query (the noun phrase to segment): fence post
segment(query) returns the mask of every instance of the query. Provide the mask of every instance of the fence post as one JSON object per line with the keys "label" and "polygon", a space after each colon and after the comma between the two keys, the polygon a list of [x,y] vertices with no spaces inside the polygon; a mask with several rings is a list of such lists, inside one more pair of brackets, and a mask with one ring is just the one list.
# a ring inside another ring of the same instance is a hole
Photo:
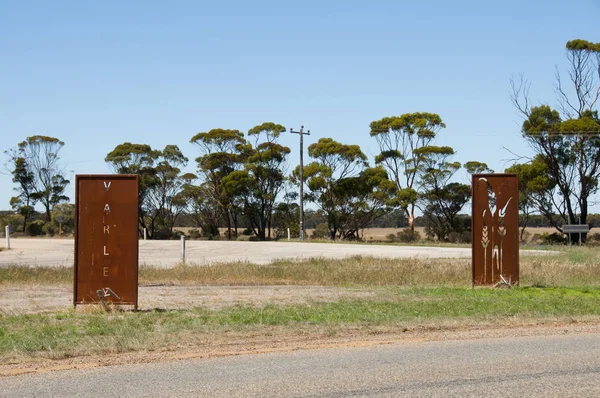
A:
{"label": "fence post", "polygon": [[291,240],[290,233],[290,228],[287,228],[287,236],[289,242]]}
{"label": "fence post", "polygon": [[5,228],[6,246],[7,249],[10,249],[10,227],[8,224]]}
{"label": "fence post", "polygon": [[185,237],[183,234],[180,238],[181,244],[181,257],[183,262],[185,262]]}
{"label": "fence post", "polygon": [[147,230],[145,227],[143,230],[143,238],[145,242],[147,234]]}

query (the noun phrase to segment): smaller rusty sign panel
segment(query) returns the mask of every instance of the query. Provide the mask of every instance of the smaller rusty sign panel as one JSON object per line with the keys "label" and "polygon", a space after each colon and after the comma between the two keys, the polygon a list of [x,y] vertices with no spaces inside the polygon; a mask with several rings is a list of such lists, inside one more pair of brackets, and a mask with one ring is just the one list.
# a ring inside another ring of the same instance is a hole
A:
{"label": "smaller rusty sign panel", "polygon": [[516,174],[473,174],[472,179],[472,259],[473,285],[487,285],[501,283],[517,284],[519,280],[519,260],[518,189],[518,179]]}
{"label": "smaller rusty sign panel", "polygon": [[137,308],[138,296],[138,193],[139,181],[137,175],[76,175],[76,203],[74,287],[74,305],[100,302],[133,305]]}

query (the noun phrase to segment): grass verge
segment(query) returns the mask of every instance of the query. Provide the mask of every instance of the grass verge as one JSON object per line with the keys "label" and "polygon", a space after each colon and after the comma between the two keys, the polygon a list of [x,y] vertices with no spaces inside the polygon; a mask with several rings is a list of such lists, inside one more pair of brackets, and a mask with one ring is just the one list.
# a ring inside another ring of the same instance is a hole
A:
{"label": "grass verge", "polygon": [[531,287],[501,290],[457,288],[391,288],[384,300],[345,300],[329,303],[316,303],[309,305],[269,305],[261,308],[236,306],[217,310],[194,308],[188,310],[111,313],[93,309],[82,312],[70,311],[52,314],[0,316],[0,359],[5,363],[27,361],[33,358],[62,358],[86,355],[169,349],[175,346],[191,346],[205,344],[211,335],[233,331],[248,332],[264,331],[272,327],[282,328],[292,333],[307,327],[323,327],[331,334],[350,326],[357,328],[408,328],[425,325],[433,327],[451,322],[462,324],[484,323],[489,324],[504,324],[516,321],[572,321],[600,319],[600,288],[538,288]]}
{"label": "grass verge", "polygon": [[[171,268],[140,266],[139,284],[222,285],[306,285],[335,286],[426,286],[465,287],[471,285],[471,259],[381,259],[369,257],[354,257],[343,259],[312,259],[300,262],[284,260],[265,265],[240,262],[217,264],[210,266],[181,265]],[[533,256],[521,256],[520,267],[521,285],[542,287],[579,286],[595,286],[600,284],[600,249],[585,247],[563,248],[559,255]],[[73,272],[71,267],[48,268],[44,267],[10,266],[0,268],[0,286],[30,284],[51,285],[72,283]]]}

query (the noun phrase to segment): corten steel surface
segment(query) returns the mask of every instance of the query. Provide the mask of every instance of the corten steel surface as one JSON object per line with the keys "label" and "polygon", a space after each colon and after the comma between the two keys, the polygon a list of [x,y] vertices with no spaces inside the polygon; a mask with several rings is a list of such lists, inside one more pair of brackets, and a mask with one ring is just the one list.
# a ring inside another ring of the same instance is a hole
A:
{"label": "corten steel surface", "polygon": [[501,281],[501,275],[512,284],[519,282],[519,249],[518,202],[519,196],[517,174],[473,174],[472,179],[472,256],[473,284],[478,285],[494,284]]}
{"label": "corten steel surface", "polygon": [[74,304],[98,303],[103,295],[103,301],[121,304],[134,305],[137,309],[138,297],[138,190],[139,183],[137,175],[76,175],[76,203],[74,289]]}

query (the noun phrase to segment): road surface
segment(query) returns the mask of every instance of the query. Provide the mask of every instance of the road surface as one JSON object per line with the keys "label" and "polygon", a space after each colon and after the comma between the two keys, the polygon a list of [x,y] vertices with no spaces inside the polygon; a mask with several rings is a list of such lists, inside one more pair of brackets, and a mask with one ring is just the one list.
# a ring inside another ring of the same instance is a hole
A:
{"label": "road surface", "polygon": [[351,348],[339,348],[207,359],[183,360],[173,362],[127,365],[81,370],[62,371],[0,378],[0,396],[5,397],[109,397],[398,397],[600,397],[600,334],[591,334],[546,336],[427,342],[415,342]]}
{"label": "road surface", "polygon": [[[385,258],[471,258],[471,248],[431,247],[364,244],[321,243],[284,241],[271,242],[212,241],[186,241],[186,261],[193,264],[206,265],[217,263],[237,261],[246,261],[259,264],[265,264],[280,259],[290,259],[299,260],[317,257],[324,258],[341,258],[361,255]],[[34,266],[73,266],[74,241],[70,239],[11,239],[11,250],[0,251],[0,266],[19,264]],[[181,246],[179,241],[149,241],[140,241],[139,255],[140,266],[144,264],[165,267],[170,267],[181,261]],[[547,254],[551,252],[530,250],[520,253],[527,254]]]}

